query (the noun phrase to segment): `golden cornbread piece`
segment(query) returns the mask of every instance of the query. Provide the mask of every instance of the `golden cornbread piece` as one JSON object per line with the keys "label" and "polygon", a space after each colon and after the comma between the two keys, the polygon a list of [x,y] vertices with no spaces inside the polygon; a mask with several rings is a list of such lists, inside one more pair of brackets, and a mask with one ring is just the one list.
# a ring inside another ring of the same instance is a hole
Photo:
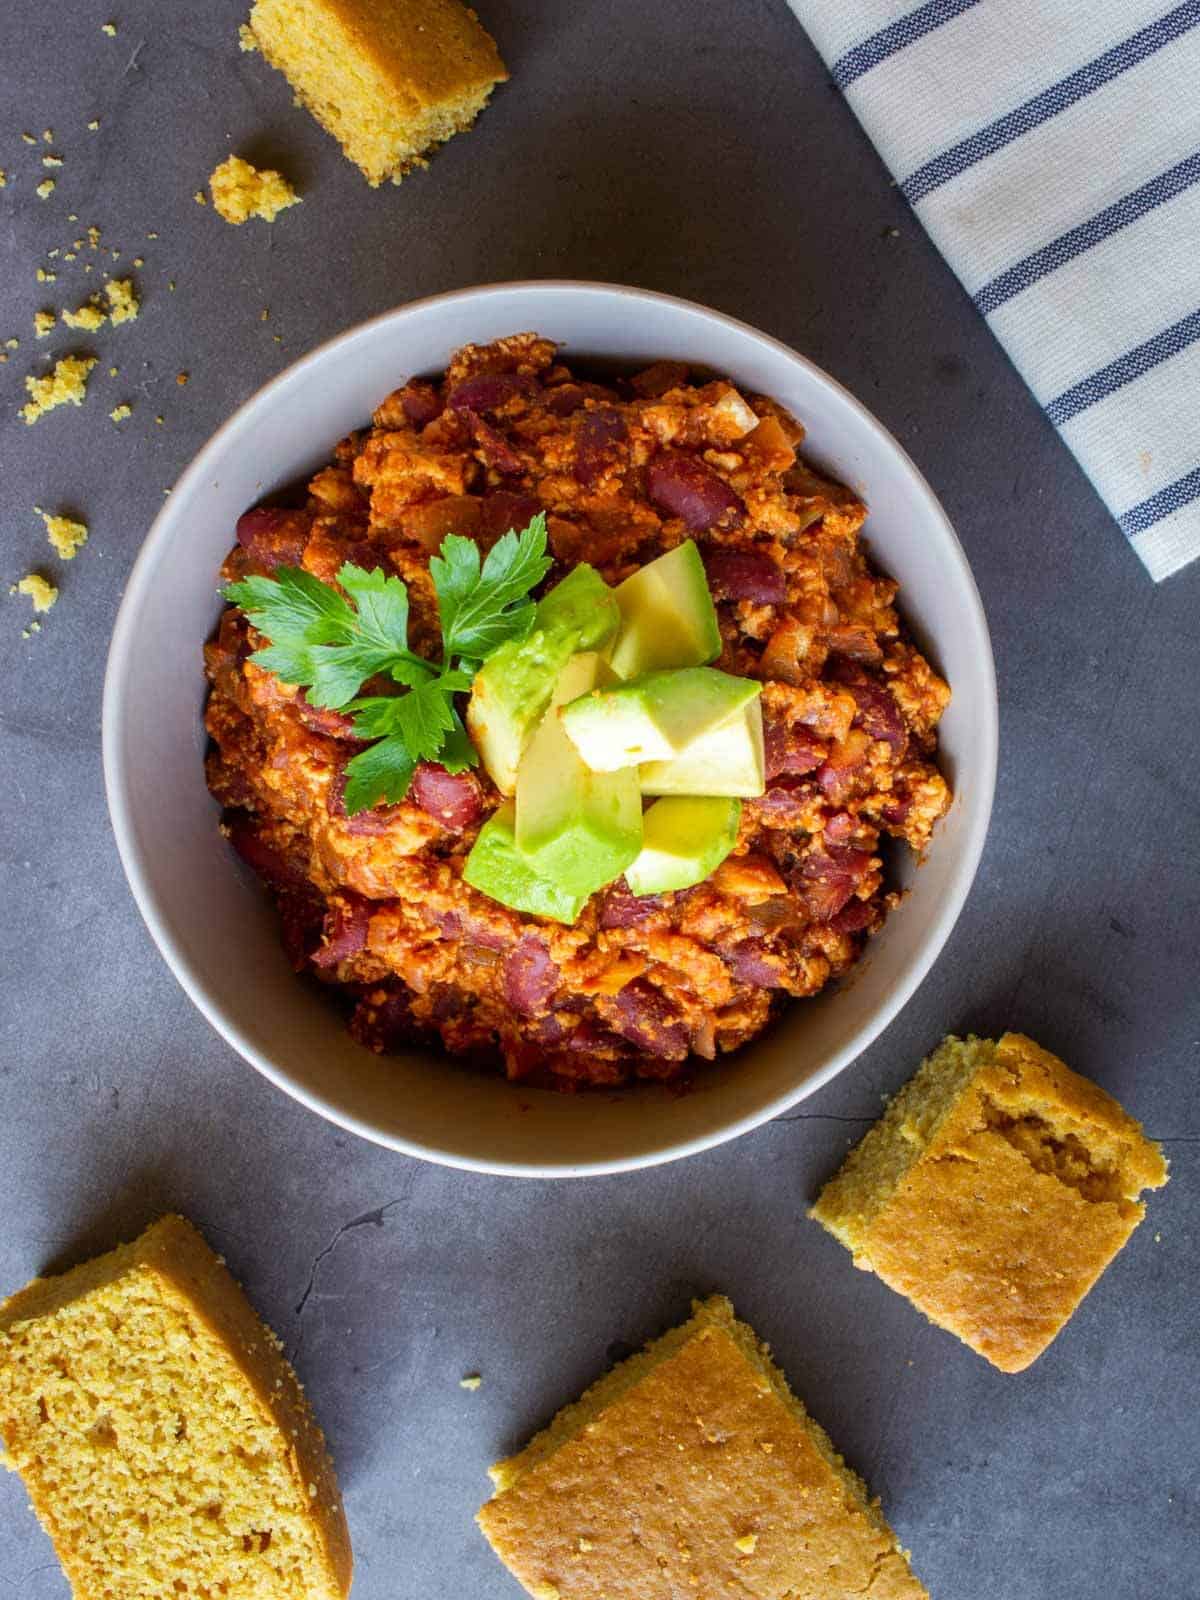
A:
{"label": "golden cornbread piece", "polygon": [[28,596],[36,613],[44,613],[50,610],[58,599],[58,588],[38,573],[30,573],[20,579],[14,587],[14,592]]}
{"label": "golden cornbread piece", "polygon": [[45,525],[49,542],[63,561],[72,560],[87,540],[89,531],[85,523],[69,516],[52,514],[41,510],[40,515]]}
{"label": "golden cornbread piece", "polygon": [[275,1336],[260,1322],[227,1269],[185,1220],[168,1215],[133,1242],[57,1278],[38,1279],[0,1305],[0,1438],[56,1548],[77,1600],[158,1600],[169,1595],[222,1596],[226,1600],[343,1600],[350,1587],[352,1560],[340,1496],[320,1431]]}
{"label": "golden cornbread piece", "polygon": [[477,1518],[498,1556],[536,1600],[673,1600],[692,1594],[711,1600],[845,1600],[869,1592],[873,1600],[917,1600],[927,1592],[909,1570],[906,1555],[862,1481],[843,1461],[822,1429],[811,1419],[749,1326],[736,1320],[728,1299],[718,1296],[694,1304],[694,1316],[600,1379],[575,1404],[567,1406],[522,1452],[490,1469],[497,1490]]}
{"label": "golden cornbread piece", "polygon": [[26,376],[25,387],[31,398],[19,412],[27,425],[32,425],[48,412],[64,404],[81,405],[85,397],[88,377],[97,362],[95,357],[68,356],[57,361],[51,373],[41,377]]}
{"label": "golden cornbread piece", "polygon": [[300,101],[333,136],[374,187],[388,177],[397,183],[413,166],[424,165],[424,152],[470,126],[497,84],[509,76],[494,43],[471,10],[456,0],[256,0],[249,19],[251,33],[266,61],[284,73]]}
{"label": "golden cornbread piece", "polygon": [[[234,155],[218,166],[211,175],[209,181],[214,207],[220,216],[229,223],[239,226],[254,216],[271,223],[280,211],[301,202],[291,184],[278,172],[272,169],[257,169],[250,163]],[[204,204],[204,195],[198,194],[196,198]]]}
{"label": "golden cornbread piece", "polygon": [[874,1271],[935,1323],[949,1330],[1004,1372],[1023,1371],[1050,1344],[1145,1214],[1138,1194],[1167,1182],[1167,1166],[1160,1149],[1112,1097],[1024,1035],[1008,1033],[999,1042],[949,1037],[924,1063],[822,1191],[810,1213],[852,1252],[856,1266]]}

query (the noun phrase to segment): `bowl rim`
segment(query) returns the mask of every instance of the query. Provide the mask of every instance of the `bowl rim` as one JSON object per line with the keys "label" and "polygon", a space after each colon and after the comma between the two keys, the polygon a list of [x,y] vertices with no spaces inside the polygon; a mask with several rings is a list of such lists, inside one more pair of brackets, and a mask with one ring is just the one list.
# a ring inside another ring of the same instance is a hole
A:
{"label": "bowl rim", "polygon": [[[524,1178],[559,1178],[613,1174],[666,1164],[724,1144],[769,1122],[827,1084],[879,1038],[919,988],[943,950],[973,885],[990,825],[998,769],[999,711],[994,656],[986,615],[974,576],[954,527],[919,467],[893,434],[844,385],[799,351],[748,323],[696,301],[653,290],[589,279],[535,278],[488,283],[440,292],[398,305],[356,323],[316,345],[257,389],[213,432],[178,477],[164,506],[157,512],[133,562],[119,604],[107,656],[101,708],[102,769],[110,820],[121,862],[133,899],[158,951],[193,1004],[220,1036],[275,1087],[346,1132],[414,1158],[461,1170]],[[549,291],[605,294],[695,312],[801,366],[811,379],[832,389],[889,448],[911,475],[945,536],[946,558],[956,569],[967,599],[971,630],[983,644],[979,739],[982,755],[973,775],[977,798],[958,864],[917,953],[899,982],[820,1070],[756,1108],[717,1127],[634,1155],[591,1162],[489,1160],[450,1149],[437,1149],[378,1126],[293,1079],[288,1070],[259,1050],[208,992],[160,913],[133,822],[123,743],[118,734],[123,712],[123,688],[137,645],[137,621],[161,550],[193,485],[205,476],[222,442],[277,391],[296,383],[340,348],[379,328],[423,313],[435,305]]]}

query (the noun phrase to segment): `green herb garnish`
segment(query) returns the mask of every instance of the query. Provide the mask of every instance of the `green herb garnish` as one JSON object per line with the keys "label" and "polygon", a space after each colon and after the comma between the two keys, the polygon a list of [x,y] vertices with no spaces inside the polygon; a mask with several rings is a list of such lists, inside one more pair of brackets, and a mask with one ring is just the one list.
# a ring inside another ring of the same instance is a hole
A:
{"label": "green herb garnish", "polygon": [[[529,593],[549,570],[545,516],[539,513],[519,535],[510,529],[483,559],[474,541],[448,534],[430,565],[442,629],[442,660],[433,663],[408,649],[408,592],[402,579],[344,563],[336,578],[344,594],[298,567],[280,567],[273,578],[253,576],[227,587],[225,595],[270,642],[249,659],[286,682],[304,688],[311,704],[349,714],[357,736],[371,744],[347,763],[344,802],[349,815],[382,803],[403,800],[418,762],[435,759],[451,772],[460,772],[479,761],[454,704],[454,694],[468,692],[479,664],[501,644],[528,636],[536,610]],[[358,697],[364,682],[380,676],[390,677],[407,692]]]}

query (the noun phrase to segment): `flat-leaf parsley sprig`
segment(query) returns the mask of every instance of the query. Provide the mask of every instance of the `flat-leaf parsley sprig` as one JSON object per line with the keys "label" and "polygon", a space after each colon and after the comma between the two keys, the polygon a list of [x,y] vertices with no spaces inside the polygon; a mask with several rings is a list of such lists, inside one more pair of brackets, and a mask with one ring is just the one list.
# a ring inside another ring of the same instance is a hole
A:
{"label": "flat-leaf parsley sprig", "polygon": [[[478,760],[453,699],[469,690],[477,668],[501,643],[524,638],[533,626],[535,606],[529,595],[549,570],[545,516],[540,512],[520,534],[509,530],[481,562],[479,547],[470,539],[449,534],[428,565],[438,600],[442,637],[442,660],[433,663],[408,647],[409,599],[401,579],[346,562],[336,576],[341,591],[297,567],[279,567],[274,577],[253,576],[228,586],[224,594],[270,642],[249,658],[285,682],[304,688],[311,704],[349,714],[356,735],[369,744],[347,764],[344,802],[349,815],[381,803],[403,800],[418,762],[435,759],[451,772],[461,772]],[[388,676],[406,692],[359,696],[364,682]]]}

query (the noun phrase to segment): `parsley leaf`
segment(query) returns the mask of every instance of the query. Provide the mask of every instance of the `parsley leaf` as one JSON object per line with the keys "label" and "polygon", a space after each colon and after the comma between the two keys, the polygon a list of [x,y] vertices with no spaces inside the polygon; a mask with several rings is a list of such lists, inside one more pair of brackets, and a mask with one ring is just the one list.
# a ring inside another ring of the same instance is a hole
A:
{"label": "parsley leaf", "polygon": [[[442,624],[443,660],[431,662],[408,649],[409,596],[405,583],[395,576],[346,562],[337,573],[338,589],[299,568],[280,567],[273,577],[254,576],[228,586],[225,595],[269,642],[250,659],[285,682],[303,687],[312,705],[346,712],[352,719],[355,734],[370,744],[347,763],[344,802],[348,814],[405,798],[417,763],[435,759],[455,774],[479,763],[453,698],[469,691],[477,665],[504,641],[526,637],[535,613],[529,594],[553,564],[546,554],[546,519],[540,512],[522,533],[506,532],[483,561],[475,543],[449,534],[430,564]],[[388,677],[407,692],[361,694],[364,683]]]}
{"label": "parsley leaf", "polygon": [[532,628],[534,608],[528,593],[551,568],[552,559],[546,555],[547,535],[545,513],[538,513],[520,536],[510,529],[493,547],[481,565],[478,545],[458,535],[446,536],[439,555],[430,559],[430,571],[438,598],[445,656],[460,656],[480,661],[506,640],[524,638]]}

